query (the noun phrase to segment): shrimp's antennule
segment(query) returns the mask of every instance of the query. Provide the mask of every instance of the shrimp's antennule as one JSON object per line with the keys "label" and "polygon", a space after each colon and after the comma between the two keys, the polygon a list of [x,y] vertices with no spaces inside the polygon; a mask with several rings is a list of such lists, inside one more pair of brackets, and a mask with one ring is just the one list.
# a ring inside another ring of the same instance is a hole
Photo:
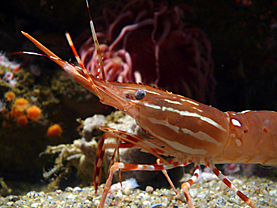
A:
{"label": "shrimp's antennule", "polygon": [[87,7],[90,20],[90,26],[91,30],[95,45],[95,50],[97,51],[97,55],[99,60],[100,68],[102,75],[103,82],[104,81],[106,81],[106,79],[104,71],[103,62],[100,49],[98,40],[96,34],[94,25],[92,19],[90,11],[89,6],[88,0],[86,0]]}

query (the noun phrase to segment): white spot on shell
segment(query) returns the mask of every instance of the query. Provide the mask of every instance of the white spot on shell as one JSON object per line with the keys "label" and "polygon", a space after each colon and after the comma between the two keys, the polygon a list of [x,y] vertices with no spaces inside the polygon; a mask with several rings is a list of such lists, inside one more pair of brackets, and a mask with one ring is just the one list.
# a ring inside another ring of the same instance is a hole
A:
{"label": "white spot on shell", "polygon": [[166,99],[163,100],[169,103],[180,105],[182,105],[180,102],[172,100]]}
{"label": "white spot on shell", "polygon": [[235,119],[233,119],[231,120],[233,125],[239,127],[241,127],[241,123],[237,120]]}
{"label": "white spot on shell", "polygon": [[158,95],[161,95],[158,93],[153,91],[145,90],[143,91],[147,91],[145,92]]}
{"label": "white spot on shell", "polygon": [[118,163],[118,168],[124,168],[125,167],[124,163]]}
{"label": "white spot on shell", "polygon": [[194,109],[200,112],[204,112],[202,110],[195,107],[191,107]]}
{"label": "white spot on shell", "polygon": [[150,167],[148,168],[154,170],[156,168],[152,165],[147,166]]}
{"label": "white spot on shell", "polygon": [[239,139],[235,139],[235,142],[239,148],[242,144],[242,143]]}
{"label": "white spot on shell", "polygon": [[157,105],[151,104],[145,102],[144,104],[147,108],[148,107],[155,109],[159,109],[157,110],[161,109],[161,107]]}
{"label": "white spot on shell", "polygon": [[231,133],[230,136],[231,138],[235,138],[237,136],[233,133]]}
{"label": "white spot on shell", "polygon": [[198,106],[200,105],[196,102],[186,99],[182,98],[181,101],[187,102]]}
{"label": "white spot on shell", "polygon": [[136,168],[140,169],[144,169],[144,166],[142,165],[138,165],[138,167]]}

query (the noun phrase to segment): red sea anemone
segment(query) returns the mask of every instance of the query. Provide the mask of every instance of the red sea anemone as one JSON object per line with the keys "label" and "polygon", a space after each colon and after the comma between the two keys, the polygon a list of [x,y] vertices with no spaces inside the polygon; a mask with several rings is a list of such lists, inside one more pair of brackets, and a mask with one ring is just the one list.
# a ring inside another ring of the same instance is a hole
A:
{"label": "red sea anemone", "polygon": [[[181,21],[185,13],[191,14],[192,10],[190,6],[184,4],[176,5],[169,5],[165,2],[159,3],[154,3],[149,0],[133,0],[129,1],[110,2],[103,7],[102,12],[102,16],[95,20],[98,40],[99,38],[101,52],[103,57],[104,67],[107,79],[111,81],[138,82],[153,84],[157,86],[195,99],[202,102],[212,102],[215,84],[213,74],[213,62],[211,56],[211,46],[204,32],[192,23],[185,23]],[[95,75],[99,75],[99,63],[96,55],[92,37],[91,37],[80,47],[80,54],[81,58],[89,72]]]}

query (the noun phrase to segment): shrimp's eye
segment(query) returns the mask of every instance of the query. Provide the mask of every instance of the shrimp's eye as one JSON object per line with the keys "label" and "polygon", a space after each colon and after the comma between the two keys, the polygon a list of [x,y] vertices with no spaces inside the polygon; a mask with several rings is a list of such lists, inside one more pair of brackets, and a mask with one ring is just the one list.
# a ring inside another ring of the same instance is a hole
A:
{"label": "shrimp's eye", "polygon": [[144,98],[146,94],[147,93],[143,90],[137,90],[135,94],[135,98],[138,100],[140,100]]}

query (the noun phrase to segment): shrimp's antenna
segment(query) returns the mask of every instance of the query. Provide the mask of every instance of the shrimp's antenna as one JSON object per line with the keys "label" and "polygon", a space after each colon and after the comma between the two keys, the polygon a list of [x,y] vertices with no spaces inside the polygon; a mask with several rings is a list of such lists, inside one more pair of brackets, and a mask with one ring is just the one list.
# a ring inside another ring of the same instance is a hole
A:
{"label": "shrimp's antenna", "polygon": [[104,71],[103,62],[100,49],[98,40],[96,34],[94,25],[92,19],[90,11],[89,6],[88,0],[86,0],[87,7],[90,20],[90,26],[93,38],[95,44],[95,48],[97,52],[97,55],[99,60],[100,68],[102,75],[103,81],[106,81],[106,79]]}

